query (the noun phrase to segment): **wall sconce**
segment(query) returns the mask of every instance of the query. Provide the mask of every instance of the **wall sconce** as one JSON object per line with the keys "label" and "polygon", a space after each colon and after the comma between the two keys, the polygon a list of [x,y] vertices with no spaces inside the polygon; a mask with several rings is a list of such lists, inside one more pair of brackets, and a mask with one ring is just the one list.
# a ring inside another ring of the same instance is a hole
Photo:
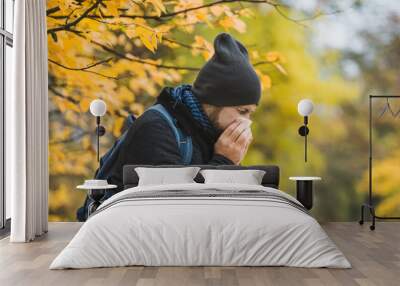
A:
{"label": "wall sconce", "polygon": [[104,125],[103,127],[100,123],[100,117],[104,116],[106,112],[107,108],[106,104],[103,100],[97,99],[96,99],[91,102],[90,107],[90,111],[92,115],[96,117],[96,131],[95,129],[97,140],[97,159],[98,163],[100,161],[99,156],[99,137],[104,135],[106,131]]}
{"label": "wall sconce", "polygon": [[298,113],[302,116],[304,117],[304,125],[299,128],[298,133],[305,138],[305,162],[307,162],[307,137],[309,133],[309,128],[307,127],[308,123],[308,116],[312,113],[314,106],[312,101],[308,99],[302,99],[298,104]]}

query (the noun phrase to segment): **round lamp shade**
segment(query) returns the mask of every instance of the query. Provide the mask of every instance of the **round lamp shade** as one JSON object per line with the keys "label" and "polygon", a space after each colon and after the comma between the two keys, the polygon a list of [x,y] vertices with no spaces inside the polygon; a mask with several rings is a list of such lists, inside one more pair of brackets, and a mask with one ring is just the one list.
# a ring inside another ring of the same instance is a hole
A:
{"label": "round lamp shade", "polygon": [[96,99],[92,101],[90,105],[90,112],[95,116],[103,116],[106,112],[106,104],[103,100],[97,99]]}
{"label": "round lamp shade", "polygon": [[314,106],[312,101],[308,99],[302,99],[298,104],[298,113],[303,116],[307,116],[311,114],[313,110]]}

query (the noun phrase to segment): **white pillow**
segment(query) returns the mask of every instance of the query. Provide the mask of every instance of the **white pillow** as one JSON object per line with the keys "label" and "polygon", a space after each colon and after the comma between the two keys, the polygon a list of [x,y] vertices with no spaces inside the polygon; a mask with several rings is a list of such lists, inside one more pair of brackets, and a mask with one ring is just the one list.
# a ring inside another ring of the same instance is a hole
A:
{"label": "white pillow", "polygon": [[230,170],[207,169],[199,171],[204,178],[206,184],[209,183],[229,183],[244,184],[257,185],[261,185],[264,176],[266,172],[262,170],[254,170],[250,169],[244,170]]}
{"label": "white pillow", "polygon": [[199,167],[186,167],[168,168],[136,167],[135,170],[138,175],[139,179],[138,186],[153,185],[175,184],[190,183],[195,183],[194,179],[200,169]]}

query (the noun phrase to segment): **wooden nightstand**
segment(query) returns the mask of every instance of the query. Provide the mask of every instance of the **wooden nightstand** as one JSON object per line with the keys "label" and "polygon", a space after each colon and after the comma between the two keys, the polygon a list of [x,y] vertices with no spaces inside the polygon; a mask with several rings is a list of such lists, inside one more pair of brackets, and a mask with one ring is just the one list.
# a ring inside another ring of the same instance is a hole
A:
{"label": "wooden nightstand", "polygon": [[297,200],[303,204],[306,209],[310,210],[313,206],[313,181],[320,180],[321,180],[321,177],[316,177],[300,176],[298,177],[289,177],[290,180],[296,181],[296,194]]}

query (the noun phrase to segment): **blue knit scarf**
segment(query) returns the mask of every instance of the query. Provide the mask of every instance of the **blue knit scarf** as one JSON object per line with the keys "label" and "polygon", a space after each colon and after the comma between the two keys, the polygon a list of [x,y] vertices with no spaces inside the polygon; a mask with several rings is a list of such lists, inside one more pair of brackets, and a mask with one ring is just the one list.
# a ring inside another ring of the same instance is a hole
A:
{"label": "blue knit scarf", "polygon": [[199,101],[194,95],[191,90],[192,86],[188,84],[182,84],[172,89],[171,96],[176,100],[175,104],[179,102],[183,103],[185,106],[189,108],[194,119],[200,123],[202,127],[209,130],[213,129],[212,125],[204,111]]}

